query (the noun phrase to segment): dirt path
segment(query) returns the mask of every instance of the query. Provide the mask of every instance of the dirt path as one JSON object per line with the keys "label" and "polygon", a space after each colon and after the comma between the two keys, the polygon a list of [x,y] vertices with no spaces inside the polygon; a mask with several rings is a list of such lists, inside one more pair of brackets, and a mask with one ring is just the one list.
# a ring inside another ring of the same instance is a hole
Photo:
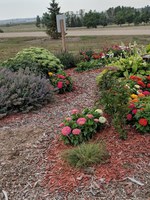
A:
{"label": "dirt path", "polygon": [[[110,28],[106,28],[88,29],[75,29],[77,28],[67,30],[67,36],[90,36],[111,35],[150,35],[150,26],[140,26],[138,27],[126,27]],[[45,32],[13,32],[9,33],[0,33],[0,38],[4,38],[19,37],[45,37],[47,36]]]}

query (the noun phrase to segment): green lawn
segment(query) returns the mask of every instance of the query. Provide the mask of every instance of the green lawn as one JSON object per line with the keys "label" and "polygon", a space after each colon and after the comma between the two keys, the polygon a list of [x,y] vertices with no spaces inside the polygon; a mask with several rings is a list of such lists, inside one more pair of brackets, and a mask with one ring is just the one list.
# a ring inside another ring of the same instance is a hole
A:
{"label": "green lawn", "polygon": [[[122,42],[126,44],[136,41],[139,44],[145,45],[150,44],[150,38],[147,34],[147,36],[141,35],[143,36],[88,36],[72,37],[68,37],[66,38],[67,48],[68,51],[73,53],[76,54],[81,50],[86,50],[90,49],[98,51],[104,47],[109,47],[113,44],[119,44]],[[24,38],[1,38],[0,41],[0,61],[2,61],[14,56],[16,53],[24,48],[27,48],[32,46],[39,47],[43,47],[49,50],[54,53],[61,52],[62,48],[61,40],[54,40],[47,38],[49,37],[41,38],[36,37],[36,38],[32,37],[30,38],[26,37]]]}

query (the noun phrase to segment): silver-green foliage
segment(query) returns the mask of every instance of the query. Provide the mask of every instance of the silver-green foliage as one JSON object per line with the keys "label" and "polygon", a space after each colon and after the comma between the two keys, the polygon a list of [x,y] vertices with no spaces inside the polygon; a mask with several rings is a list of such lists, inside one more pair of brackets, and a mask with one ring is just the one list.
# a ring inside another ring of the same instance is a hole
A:
{"label": "silver-green foliage", "polygon": [[45,104],[51,101],[52,99],[52,91],[50,90],[50,86],[49,81],[44,78],[40,77],[42,76],[37,76],[32,73],[27,69],[23,70],[24,69],[21,69],[17,72],[13,72],[8,69],[4,68],[1,68],[0,71],[0,117],[2,117],[10,113],[17,112],[29,111],[34,108],[41,107],[41,105]]}

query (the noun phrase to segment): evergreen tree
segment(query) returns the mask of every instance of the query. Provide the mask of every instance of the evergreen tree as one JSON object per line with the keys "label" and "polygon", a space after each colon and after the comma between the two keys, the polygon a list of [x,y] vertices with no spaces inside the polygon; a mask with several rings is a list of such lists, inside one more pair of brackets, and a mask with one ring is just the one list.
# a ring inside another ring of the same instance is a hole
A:
{"label": "evergreen tree", "polygon": [[47,28],[46,33],[52,37],[53,39],[57,39],[60,38],[61,34],[57,32],[56,16],[57,15],[61,12],[58,11],[60,11],[60,7],[58,7],[58,3],[55,2],[55,0],[52,0],[51,4],[50,2],[50,7],[48,9],[48,13],[44,13],[43,16],[43,20],[42,18],[43,23],[46,27]]}
{"label": "evergreen tree", "polygon": [[41,21],[39,16],[37,14],[36,21],[36,27],[40,28]]}

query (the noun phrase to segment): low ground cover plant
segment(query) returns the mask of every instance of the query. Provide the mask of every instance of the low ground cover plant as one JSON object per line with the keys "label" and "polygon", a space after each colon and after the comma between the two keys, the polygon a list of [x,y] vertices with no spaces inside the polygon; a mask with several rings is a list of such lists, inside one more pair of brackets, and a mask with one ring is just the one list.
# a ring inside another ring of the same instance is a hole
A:
{"label": "low ground cover plant", "polygon": [[105,163],[107,159],[108,161],[109,155],[109,154],[104,143],[100,142],[102,143],[94,143],[84,144],[86,143],[79,145],[79,146],[72,149],[67,150],[63,152],[62,157],[65,161],[67,161],[70,165],[74,167],[81,168],[89,167],[94,164],[96,164]]}
{"label": "low ground cover plant", "polygon": [[4,68],[0,68],[0,113],[1,117],[11,113],[18,112],[27,112],[31,110],[31,109],[38,108],[47,103],[51,101],[52,101],[52,97],[53,95],[51,90],[49,81],[44,78],[40,76],[35,75],[27,69],[23,70],[24,69],[19,69],[19,71],[15,72],[13,72],[8,69]]}
{"label": "low ground cover plant", "polygon": [[77,110],[78,109],[74,109],[71,113],[72,113],[71,116],[65,118],[63,122],[60,125],[61,128],[62,126],[61,134],[62,140],[63,140],[65,144],[70,144],[75,146],[80,144],[91,139],[96,132],[102,128],[103,128],[107,121],[105,117],[103,117],[103,113],[102,110],[98,109],[84,109],[82,113]]}
{"label": "low ground cover plant", "polygon": [[69,92],[73,90],[73,82],[71,76],[66,73],[65,71],[60,70],[56,73],[50,72],[48,72],[50,83],[56,88],[58,88],[59,93]]}
{"label": "low ground cover plant", "polygon": [[6,67],[12,70],[13,71],[17,71],[21,68],[24,69],[27,67],[32,71],[35,73],[39,74],[48,75],[49,70],[50,71],[52,72],[56,72],[59,70],[63,68],[63,66],[58,58],[57,58],[51,53],[47,50],[43,48],[33,47],[25,49],[21,50],[23,51],[18,52],[14,58],[11,58],[3,62],[1,66]]}

